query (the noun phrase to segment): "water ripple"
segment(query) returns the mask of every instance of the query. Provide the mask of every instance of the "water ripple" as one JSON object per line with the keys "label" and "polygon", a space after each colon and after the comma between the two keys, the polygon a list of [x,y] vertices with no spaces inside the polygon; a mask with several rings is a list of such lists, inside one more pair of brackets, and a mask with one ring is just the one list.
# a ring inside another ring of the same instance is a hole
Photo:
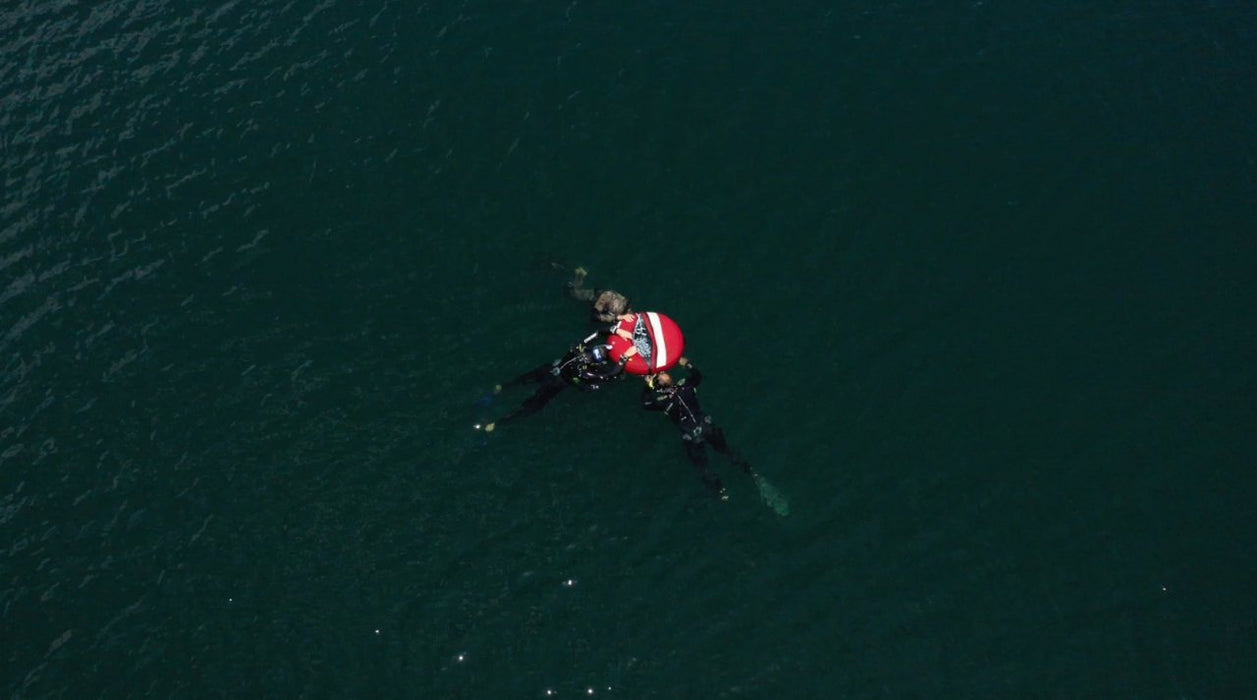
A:
{"label": "water ripple", "polygon": [[[225,411],[266,409],[275,421],[313,400],[332,377],[297,347],[278,366],[249,358],[255,347],[278,345],[283,334],[249,312],[274,293],[260,287],[258,269],[277,265],[276,251],[289,246],[285,199],[307,184],[321,125],[309,116],[345,98],[333,88],[363,81],[370,68],[332,58],[363,54],[384,65],[394,49],[374,41],[389,2],[370,18],[333,0],[309,8],[279,3],[230,1],[205,10],[151,0],[125,3],[30,3],[0,12],[0,382],[0,522],[13,533],[6,548],[15,577],[0,592],[0,625],[22,639],[0,684],[10,694],[78,694],[67,670],[89,655],[99,663],[142,669],[176,630],[161,628],[175,612],[157,592],[194,592],[192,549],[217,552],[232,536],[216,494],[231,492],[218,450],[193,436],[209,418],[195,410],[219,402]],[[396,145],[363,144],[361,159],[381,158]],[[228,372],[242,384],[235,388],[215,385]],[[244,329],[220,338],[216,332],[230,324]],[[139,661],[124,661],[123,649],[137,649]],[[295,170],[297,185],[276,186]],[[240,370],[255,363],[259,369],[240,378]]]}

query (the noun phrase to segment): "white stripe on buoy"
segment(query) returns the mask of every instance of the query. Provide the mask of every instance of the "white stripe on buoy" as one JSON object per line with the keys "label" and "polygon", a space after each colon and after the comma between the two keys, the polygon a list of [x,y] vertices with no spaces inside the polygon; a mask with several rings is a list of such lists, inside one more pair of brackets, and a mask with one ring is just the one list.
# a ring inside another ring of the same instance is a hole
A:
{"label": "white stripe on buoy", "polygon": [[665,336],[657,313],[653,312],[647,312],[646,315],[651,328],[654,344],[654,351],[652,360],[655,370],[665,365],[668,356]]}

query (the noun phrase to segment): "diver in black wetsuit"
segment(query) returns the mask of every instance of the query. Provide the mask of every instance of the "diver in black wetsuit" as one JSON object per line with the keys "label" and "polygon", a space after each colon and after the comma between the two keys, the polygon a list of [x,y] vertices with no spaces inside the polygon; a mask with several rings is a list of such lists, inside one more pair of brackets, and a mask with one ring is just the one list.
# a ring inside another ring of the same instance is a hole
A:
{"label": "diver in black wetsuit", "polygon": [[537,412],[569,385],[585,391],[597,390],[622,373],[624,366],[635,353],[636,349],[630,349],[616,362],[612,362],[608,355],[608,346],[604,344],[589,345],[591,341],[602,333],[593,333],[585,338],[566,353],[563,357],[524,373],[502,385],[495,387],[496,394],[504,387],[535,383],[541,386],[517,409],[497,420],[477,427],[491,433],[499,424],[514,420]]}
{"label": "diver in black wetsuit", "polygon": [[729,447],[722,430],[712,422],[711,417],[705,414],[699,405],[696,390],[702,380],[702,373],[683,356],[677,363],[688,369],[688,376],[677,382],[665,371],[647,379],[647,387],[643,389],[642,400],[644,409],[664,411],[681,432],[687,455],[698,471],[704,483],[719,495],[722,500],[727,500],[728,495],[720,479],[708,466],[705,445],[711,445],[713,449],[727,457],[747,474],[755,474],[748,462]]}

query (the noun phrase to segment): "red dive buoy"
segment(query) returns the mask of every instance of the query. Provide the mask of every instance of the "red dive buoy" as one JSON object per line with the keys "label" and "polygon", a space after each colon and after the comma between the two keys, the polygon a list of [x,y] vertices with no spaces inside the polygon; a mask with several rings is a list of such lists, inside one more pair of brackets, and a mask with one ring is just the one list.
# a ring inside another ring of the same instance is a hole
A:
{"label": "red dive buoy", "polygon": [[616,329],[626,331],[632,340],[626,339],[617,334],[608,335],[609,355],[612,360],[618,362],[621,356],[631,348],[638,347],[638,353],[634,354],[625,365],[624,372],[636,375],[649,375],[664,371],[674,366],[683,354],[684,340],[680,329],[672,319],[658,312],[642,312],[620,321]]}

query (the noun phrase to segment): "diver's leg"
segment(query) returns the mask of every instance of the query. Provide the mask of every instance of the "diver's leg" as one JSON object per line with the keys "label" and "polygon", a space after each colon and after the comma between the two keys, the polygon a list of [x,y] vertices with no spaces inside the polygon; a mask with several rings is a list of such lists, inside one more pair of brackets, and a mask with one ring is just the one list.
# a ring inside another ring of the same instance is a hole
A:
{"label": "diver's leg", "polygon": [[716,451],[724,455],[747,474],[752,473],[752,469],[748,462],[739,454],[730,448],[728,444],[722,429],[718,426],[714,426],[706,439]]}
{"label": "diver's leg", "polygon": [[708,466],[706,450],[701,442],[690,440],[686,440],[685,447],[687,456],[698,472],[704,484],[723,499],[727,497],[726,491],[720,479]]}
{"label": "diver's leg", "polygon": [[553,363],[546,363],[519,375],[499,386],[506,387],[515,386],[523,384],[543,382],[550,375],[553,367]]}
{"label": "diver's leg", "polygon": [[561,392],[565,385],[562,381],[556,378],[552,381],[544,381],[541,385],[519,408],[495,422],[503,423],[527,416],[537,412]]}

